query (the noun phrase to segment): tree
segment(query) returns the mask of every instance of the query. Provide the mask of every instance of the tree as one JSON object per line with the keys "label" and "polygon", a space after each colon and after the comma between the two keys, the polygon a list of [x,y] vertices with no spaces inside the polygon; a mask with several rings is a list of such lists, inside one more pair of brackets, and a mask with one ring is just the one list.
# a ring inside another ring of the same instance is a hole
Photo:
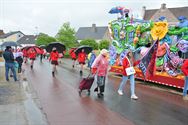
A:
{"label": "tree", "polygon": [[91,47],[95,50],[98,50],[98,43],[93,39],[84,39],[86,40],[82,40],[80,43],[80,45],[87,45]]}
{"label": "tree", "polygon": [[48,34],[40,33],[37,38],[36,43],[36,45],[39,45],[37,46],[42,45],[46,45],[52,42],[55,42],[57,40],[55,38],[47,35]]}
{"label": "tree", "polygon": [[70,24],[71,23],[68,22],[64,23],[58,32],[56,36],[57,40],[61,42],[68,48],[74,47],[78,45],[76,41],[75,32],[74,28],[72,28],[71,29]]}
{"label": "tree", "polygon": [[110,41],[106,40],[101,40],[99,43],[99,48],[102,49],[109,49]]}

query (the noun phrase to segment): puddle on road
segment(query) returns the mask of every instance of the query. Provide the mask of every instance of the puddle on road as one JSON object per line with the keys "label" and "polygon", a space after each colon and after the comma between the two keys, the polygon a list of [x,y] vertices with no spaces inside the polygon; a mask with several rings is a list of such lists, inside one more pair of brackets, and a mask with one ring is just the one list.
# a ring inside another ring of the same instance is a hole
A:
{"label": "puddle on road", "polygon": [[29,125],[47,125],[47,122],[46,122],[44,114],[42,114],[42,112],[38,107],[36,103],[34,101],[32,97],[32,94],[30,93],[30,89],[27,81],[23,81],[22,85],[23,87],[23,89],[27,98],[24,102],[25,111],[28,119]]}

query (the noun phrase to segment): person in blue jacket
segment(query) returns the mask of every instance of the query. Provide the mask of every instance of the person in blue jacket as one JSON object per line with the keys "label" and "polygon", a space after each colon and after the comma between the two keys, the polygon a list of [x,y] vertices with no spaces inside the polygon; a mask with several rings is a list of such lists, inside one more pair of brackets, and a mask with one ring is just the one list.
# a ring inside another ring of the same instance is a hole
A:
{"label": "person in blue jacket", "polygon": [[94,51],[93,51],[88,55],[90,55],[88,59],[88,66],[90,69],[91,71],[91,67],[96,57],[96,55]]}

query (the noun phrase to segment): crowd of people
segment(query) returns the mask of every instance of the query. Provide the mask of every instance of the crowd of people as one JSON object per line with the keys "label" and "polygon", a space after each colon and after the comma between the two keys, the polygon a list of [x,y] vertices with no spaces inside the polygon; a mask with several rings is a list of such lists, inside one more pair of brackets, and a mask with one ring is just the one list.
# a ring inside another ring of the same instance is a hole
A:
{"label": "crowd of people", "polygon": [[[86,60],[88,60],[88,68],[90,69],[90,73],[94,76],[96,76],[97,86],[94,90],[97,94],[99,98],[103,97],[104,96],[105,84],[107,73],[110,66],[109,65],[108,51],[105,49],[101,50],[99,55],[97,56],[93,50],[91,53],[87,54],[86,53],[84,49],[82,49],[80,53],[76,54],[74,50],[70,53],[69,53],[73,61],[72,66],[72,68],[75,68],[76,60],[77,60],[80,66],[80,75],[84,74],[83,73],[84,65],[86,64]],[[21,73],[22,69],[22,62],[27,63],[29,57],[30,61],[30,68],[33,69],[34,63],[35,60],[37,56],[37,52],[33,49],[29,49],[31,50],[29,52],[24,50],[22,51],[18,49],[13,49],[9,46],[7,46],[3,54],[3,55],[5,62],[5,76],[7,81],[9,81],[9,72],[12,76],[13,74],[14,81],[18,81],[15,68],[17,65],[18,73]],[[135,71],[133,67],[137,65],[140,62],[134,60],[133,55],[131,51],[128,51],[126,56],[123,58],[122,63],[123,68],[122,73],[122,80],[117,91],[118,94],[122,96],[123,95],[123,91],[128,79],[130,79],[130,87],[131,97],[129,98],[137,100],[138,98],[136,94],[135,93],[135,79],[134,74],[135,76]],[[52,76],[55,77],[55,73],[57,70],[56,68],[58,64],[59,54],[56,48],[54,47],[51,52],[49,56],[49,61],[51,62],[52,66]],[[181,68],[185,76],[185,83],[183,93],[183,99],[188,100],[187,96],[188,82],[188,59],[186,59],[183,64]],[[43,57],[41,57],[43,54],[40,55],[41,62]],[[8,71],[11,70],[11,72]]]}

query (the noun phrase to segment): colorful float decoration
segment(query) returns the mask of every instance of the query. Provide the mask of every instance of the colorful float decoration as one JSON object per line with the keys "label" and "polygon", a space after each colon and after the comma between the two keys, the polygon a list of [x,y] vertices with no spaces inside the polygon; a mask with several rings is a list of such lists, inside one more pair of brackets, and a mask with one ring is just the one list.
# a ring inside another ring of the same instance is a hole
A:
{"label": "colorful float decoration", "polygon": [[132,18],[134,17],[129,17],[129,10],[123,7],[115,7],[110,10],[109,13],[114,14],[120,13],[120,17],[118,19],[114,20],[109,23],[109,30],[111,35],[112,43],[109,49],[110,53],[110,63],[112,66],[111,71],[117,73],[121,74],[122,71],[121,60],[126,56],[127,50],[132,50],[133,53],[136,60],[142,59],[145,54],[149,51],[154,43],[154,41],[158,41],[156,49],[157,49],[155,61],[155,71],[154,75],[146,79],[146,78],[138,67],[135,67],[137,73],[136,78],[157,83],[163,84],[179,88],[183,88],[184,82],[184,77],[181,71],[181,66],[183,62],[183,59],[187,58],[188,52],[188,21],[185,16],[181,16],[178,18],[180,22],[175,26],[169,26],[169,25],[164,16],[159,17],[158,21],[148,21],[136,19]]}

